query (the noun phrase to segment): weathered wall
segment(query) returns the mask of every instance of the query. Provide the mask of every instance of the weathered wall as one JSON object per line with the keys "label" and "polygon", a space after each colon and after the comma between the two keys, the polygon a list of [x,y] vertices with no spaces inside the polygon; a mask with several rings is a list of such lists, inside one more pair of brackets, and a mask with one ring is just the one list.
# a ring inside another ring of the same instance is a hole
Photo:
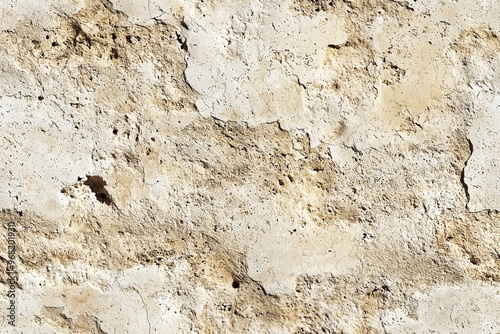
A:
{"label": "weathered wall", "polygon": [[[292,1],[60,0],[13,0],[0,3],[0,205],[2,269],[8,264],[8,222],[16,222],[17,328],[8,325],[7,311],[0,313],[0,332],[49,333],[500,333],[500,104],[500,3],[495,1],[299,0]],[[8,273],[0,270],[3,291],[8,291]],[[6,310],[10,299],[2,292],[0,310]]]}

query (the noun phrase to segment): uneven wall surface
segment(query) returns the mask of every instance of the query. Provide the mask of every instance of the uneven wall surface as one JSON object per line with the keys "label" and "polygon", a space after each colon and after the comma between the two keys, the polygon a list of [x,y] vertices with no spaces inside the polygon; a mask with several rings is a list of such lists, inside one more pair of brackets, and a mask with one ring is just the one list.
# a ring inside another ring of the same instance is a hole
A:
{"label": "uneven wall surface", "polygon": [[[234,0],[8,0],[0,2],[0,288],[0,333],[500,333],[500,1],[433,0]],[[15,327],[11,326],[10,305],[15,305]]]}

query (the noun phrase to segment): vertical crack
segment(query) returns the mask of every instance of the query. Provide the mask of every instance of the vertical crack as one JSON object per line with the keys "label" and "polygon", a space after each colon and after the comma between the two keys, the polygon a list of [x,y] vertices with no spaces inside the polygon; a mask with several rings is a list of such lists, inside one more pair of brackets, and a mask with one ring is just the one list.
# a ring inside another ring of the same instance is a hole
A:
{"label": "vertical crack", "polygon": [[148,333],[150,334],[151,332],[151,324],[149,319],[149,315],[146,303],[145,302],[143,297],[136,287],[132,287],[139,295],[143,303],[144,308],[146,313],[146,316],[148,324],[148,329],[149,327]]}
{"label": "vertical crack", "polygon": [[465,169],[472,155],[473,151],[473,145],[469,138],[465,137],[468,142],[469,149],[470,153],[469,156],[465,162],[462,171],[460,178],[460,181],[464,189],[467,201],[466,207],[468,211],[468,209],[467,207],[470,200],[470,196],[468,186],[466,182],[465,181]]}

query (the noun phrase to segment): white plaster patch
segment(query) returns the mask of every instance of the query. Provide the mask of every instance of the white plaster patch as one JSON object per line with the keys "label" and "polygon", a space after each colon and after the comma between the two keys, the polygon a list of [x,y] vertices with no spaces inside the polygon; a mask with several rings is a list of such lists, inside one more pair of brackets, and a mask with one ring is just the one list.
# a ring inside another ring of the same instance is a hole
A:
{"label": "white plaster patch", "polygon": [[249,276],[262,283],[267,293],[274,294],[292,293],[295,289],[297,276],[305,274],[312,275],[331,273],[335,275],[344,275],[361,264],[355,254],[357,249],[356,239],[360,240],[362,234],[360,226],[355,225],[341,229],[337,227],[323,228],[309,224],[304,228],[293,229],[279,228],[272,228],[265,233],[261,234],[255,243],[251,245],[247,254],[248,272]]}
{"label": "white plaster patch", "polygon": [[135,0],[112,0],[114,10],[115,9],[123,12],[128,16],[128,20],[132,23],[150,25],[155,23],[155,20],[161,20],[167,23],[174,24],[178,21],[175,20],[175,15],[183,12],[183,4],[179,1],[174,0],[166,1],[144,0],[137,1]]}
{"label": "white plaster patch", "polygon": [[486,102],[484,108],[484,113],[474,120],[469,130],[469,138],[472,144],[473,149],[472,154],[465,168],[465,181],[468,187],[468,191],[470,199],[467,206],[470,211],[474,212],[491,209],[492,210],[500,210],[500,107],[500,96],[496,96],[491,102]]}
{"label": "white plaster patch", "polygon": [[34,100],[23,100],[10,97],[1,97],[0,102],[0,129],[2,136],[0,143],[2,170],[0,181],[5,186],[0,189],[0,206],[5,209],[30,210],[45,217],[56,218],[63,214],[65,202],[60,200],[60,192],[63,186],[76,182],[77,178],[91,172],[93,168],[91,159],[92,141],[82,139],[71,122],[64,119],[58,108],[53,105],[39,102]]}
{"label": "white plaster patch", "polygon": [[384,328],[389,333],[413,333],[417,334],[430,333],[455,333],[459,334],[478,333],[498,333],[500,329],[500,320],[498,316],[500,312],[500,289],[490,286],[458,287],[445,287],[434,288],[429,294],[417,293],[413,296],[419,303],[415,314],[409,314],[401,309],[387,312],[383,317]]}
{"label": "white plaster patch", "polygon": [[[138,266],[133,268],[119,272],[89,269],[87,273],[89,278],[101,277],[110,282],[108,288],[102,289],[89,282],[71,286],[46,284],[45,278],[34,274],[21,274],[20,281],[28,292],[23,289],[18,292],[18,327],[19,333],[23,330],[30,333],[57,333],[51,328],[50,323],[45,323],[39,328],[36,323],[36,319],[45,308],[55,308],[70,319],[76,320],[80,316],[93,318],[104,333],[152,333],[156,332],[169,333],[178,333],[178,323],[181,316],[178,303],[164,288],[164,283],[165,272],[154,267],[146,267]],[[5,310],[8,300],[1,298],[0,305]]]}
{"label": "white plaster patch", "polygon": [[212,11],[203,11],[191,10],[185,19],[188,26],[187,39],[189,54],[187,61],[186,77],[189,83],[201,95],[196,103],[201,114],[224,120],[241,120],[254,125],[267,122],[280,121],[285,128],[306,128],[313,120],[304,106],[302,85],[312,81],[322,62],[328,44],[336,45],[344,43],[347,37],[342,30],[343,21],[332,15],[319,14],[311,18],[295,16],[288,9],[289,4],[281,2],[237,1],[218,6]]}

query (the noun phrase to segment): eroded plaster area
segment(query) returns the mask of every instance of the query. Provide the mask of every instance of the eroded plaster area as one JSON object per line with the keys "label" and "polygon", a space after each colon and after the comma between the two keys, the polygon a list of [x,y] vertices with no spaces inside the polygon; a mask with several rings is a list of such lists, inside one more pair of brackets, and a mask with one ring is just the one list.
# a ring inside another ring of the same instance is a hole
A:
{"label": "eroded plaster area", "polygon": [[[296,2],[272,3],[259,1],[227,4],[218,2],[200,3],[193,2],[161,4],[153,1],[135,5],[126,1],[117,1],[114,8],[124,11],[132,21],[150,24],[155,21],[182,24],[185,47],[189,51],[187,57],[186,80],[197,93],[196,107],[201,114],[223,120],[244,121],[252,125],[278,121],[285,130],[304,131],[309,135],[313,148],[320,143],[330,144],[334,157],[342,164],[348,153],[342,147],[367,148],[390,144],[398,137],[416,144],[444,136],[457,129],[454,113],[442,114],[442,110],[451,106],[459,112],[475,112],[480,109],[488,109],[493,97],[485,98],[465,93],[467,88],[455,85],[458,80],[477,91],[484,87],[496,87],[494,70],[498,57],[490,51],[500,24],[494,14],[498,8],[494,2],[482,2],[478,5],[463,1],[449,2],[361,2],[330,3]],[[482,141],[471,139],[479,144],[470,162],[467,179],[471,210],[497,209],[499,174],[495,148],[485,163],[479,152],[492,150]],[[467,31],[481,35],[483,29],[490,29],[493,35],[481,50],[468,49],[468,56],[457,45],[467,44]],[[486,136],[495,143],[499,136],[488,130],[477,130],[478,125],[471,127],[472,137]],[[497,127],[498,123],[486,115],[485,127]],[[456,64],[460,54],[472,62]],[[450,69],[466,66],[465,75]],[[472,99],[459,98],[460,104],[455,98],[464,93]],[[471,110],[463,104],[474,105]]]}
{"label": "eroded plaster area", "polygon": [[453,55],[450,48],[461,32],[474,24],[483,23],[495,28],[498,20],[490,13],[496,9],[495,3],[484,3],[480,8],[464,3],[441,2],[437,3],[375,2],[334,2],[315,6],[312,2],[287,2],[276,4],[256,1],[230,6],[220,3],[188,9],[185,16],[187,44],[190,50],[187,59],[186,79],[199,94],[196,104],[200,114],[226,120],[242,120],[255,124],[277,121],[287,130],[295,129],[303,130],[310,135],[312,147],[322,143],[360,147],[377,147],[393,142],[396,136],[402,136],[405,140],[417,143],[437,137],[454,130],[453,120],[439,111],[450,103],[450,93],[464,89],[454,85],[456,77],[450,69],[453,65]]}
{"label": "eroded plaster area", "polygon": [[[5,264],[7,252],[6,224],[16,222],[18,281],[18,330],[30,333],[388,333],[441,331],[497,333],[500,277],[499,153],[499,33],[498,2],[436,1],[144,1],[23,1],[0,3],[0,133],[0,220],[1,224],[0,259]],[[1,330],[10,330],[4,313],[0,315]],[[1,287],[7,287],[7,274],[0,270]],[[4,310],[10,301],[2,293],[0,307]]]}

